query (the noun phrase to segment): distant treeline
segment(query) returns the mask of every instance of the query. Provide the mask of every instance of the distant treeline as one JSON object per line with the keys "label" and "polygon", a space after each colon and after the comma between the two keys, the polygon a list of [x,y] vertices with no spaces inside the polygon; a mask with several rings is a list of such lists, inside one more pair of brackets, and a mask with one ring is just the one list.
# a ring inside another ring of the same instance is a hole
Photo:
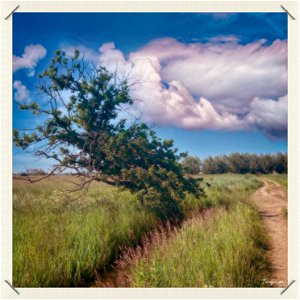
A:
{"label": "distant treeline", "polygon": [[242,174],[249,173],[255,174],[256,173],[271,173],[275,172],[280,173],[287,173],[287,153],[268,154],[264,154],[256,155],[258,154],[238,153],[233,153],[229,155],[223,155],[211,157],[211,156],[201,161],[198,157],[187,156],[182,163],[186,168],[186,172],[193,174],[199,173],[199,169],[203,173],[207,174],[234,173],[238,173]]}
{"label": "distant treeline", "polygon": [[[238,174],[253,173],[251,174],[261,173],[266,174],[275,172],[280,173],[287,173],[287,153],[265,154],[234,153],[229,155],[211,156],[202,160],[196,156],[188,156],[181,162],[188,174],[198,174],[201,172],[205,174],[240,173]],[[17,174],[19,175],[45,175],[48,173],[42,169],[31,169],[24,172]],[[55,174],[58,175],[74,175],[74,174],[65,172],[64,174]]]}

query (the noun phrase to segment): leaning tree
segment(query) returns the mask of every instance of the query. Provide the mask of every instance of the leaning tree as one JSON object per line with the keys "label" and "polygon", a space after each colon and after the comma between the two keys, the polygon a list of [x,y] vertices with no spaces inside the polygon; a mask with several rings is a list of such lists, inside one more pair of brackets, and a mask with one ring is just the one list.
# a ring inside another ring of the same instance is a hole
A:
{"label": "leaning tree", "polygon": [[[184,171],[179,160],[187,154],[180,153],[174,148],[172,140],[161,140],[148,126],[137,119],[130,123],[120,117],[120,113],[134,103],[130,94],[128,80],[120,80],[116,73],[110,73],[102,66],[91,66],[80,55],[79,51],[75,50],[74,55],[70,58],[63,52],[57,50],[48,68],[39,76],[40,80],[39,88],[43,97],[39,100],[19,104],[20,109],[30,111],[41,120],[40,125],[30,130],[23,131],[19,129],[14,130],[14,145],[25,149],[34,147],[36,156],[54,160],[53,168],[48,175],[58,172],[71,171],[81,179],[79,188],[87,188],[92,181],[101,181],[111,185],[125,187],[135,194],[140,201],[160,211],[162,215],[171,214],[179,214],[178,202],[183,199],[187,192],[199,197],[204,194],[198,180],[184,177]],[[35,179],[28,178],[32,183]]]}

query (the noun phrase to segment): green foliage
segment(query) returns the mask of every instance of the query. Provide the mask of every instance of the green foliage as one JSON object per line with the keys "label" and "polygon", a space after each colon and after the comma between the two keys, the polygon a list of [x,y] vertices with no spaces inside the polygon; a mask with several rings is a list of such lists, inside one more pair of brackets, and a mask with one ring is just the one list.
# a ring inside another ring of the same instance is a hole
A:
{"label": "green foliage", "polygon": [[203,194],[198,180],[184,177],[184,170],[178,161],[186,155],[178,152],[174,148],[172,139],[163,141],[156,136],[155,132],[142,123],[127,124],[126,120],[119,118],[119,112],[129,107],[133,102],[129,95],[129,88],[126,80],[119,80],[116,74],[110,73],[103,67],[90,68],[81,56],[77,49],[72,58],[68,58],[64,52],[57,51],[48,68],[39,77],[41,81],[40,89],[45,95],[48,102],[43,104],[33,101],[29,104],[20,104],[21,109],[30,111],[36,115],[42,114],[47,117],[43,123],[29,133],[25,132],[21,134],[20,130],[14,129],[14,144],[23,149],[39,144],[40,148],[36,151],[37,155],[48,159],[52,159],[56,162],[53,171],[72,171],[84,177],[83,187],[94,181],[101,181],[111,185],[124,187],[135,193],[141,202],[160,212],[163,217],[175,216],[180,218],[182,214],[179,210],[178,202],[184,198],[187,192],[199,197]]}
{"label": "green foliage", "polygon": [[201,162],[199,157],[195,156],[188,156],[183,159],[182,164],[185,169],[187,173],[195,175],[195,174],[199,174],[200,170]]}
{"label": "green foliage", "polygon": [[254,174],[259,173],[263,173],[265,174],[274,172],[281,173],[287,173],[287,154],[279,153],[271,155],[272,154],[260,154],[262,155],[243,153],[245,154],[237,153],[231,153],[233,154],[213,157],[209,157],[202,162],[203,173],[210,174],[220,174],[229,172],[234,173],[239,173],[241,174],[250,173]]}

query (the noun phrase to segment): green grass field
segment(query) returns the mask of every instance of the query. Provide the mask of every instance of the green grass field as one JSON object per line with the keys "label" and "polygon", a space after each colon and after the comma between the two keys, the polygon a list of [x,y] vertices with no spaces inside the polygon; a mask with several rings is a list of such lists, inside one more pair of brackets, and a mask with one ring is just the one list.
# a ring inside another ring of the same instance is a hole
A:
{"label": "green grass field", "polygon": [[34,184],[21,181],[15,181],[14,185],[13,208],[14,206],[13,221],[13,283],[15,287],[70,286],[78,286],[83,285],[93,279],[96,270],[102,269],[114,260],[122,247],[132,245],[138,242],[143,234],[154,228],[157,221],[154,216],[140,206],[128,192],[120,192],[103,184],[94,184],[83,200],[70,200],[56,188],[65,188],[70,184],[64,183],[69,177],[54,177]]}
{"label": "green grass field", "polygon": [[[92,285],[96,274],[102,274],[108,266],[112,264],[125,247],[133,247],[139,243],[144,235],[159,227],[160,223],[157,217],[144,207],[140,205],[130,193],[112,188],[104,184],[93,184],[87,195],[74,201],[58,189],[69,186],[68,180],[73,178],[66,176],[57,176],[34,184],[18,180],[14,180],[13,205],[13,284],[17,287],[59,287]],[[204,176],[204,185],[207,196],[201,200],[188,196],[181,205],[187,219],[181,229],[176,229],[164,246],[158,244],[148,258],[139,257],[131,268],[130,285],[139,286],[260,286],[268,265],[263,252],[267,242],[256,210],[249,201],[251,194],[262,184],[254,175],[241,175],[227,174]],[[210,207],[215,207],[215,212],[212,218],[204,225],[197,216],[200,211]]]}

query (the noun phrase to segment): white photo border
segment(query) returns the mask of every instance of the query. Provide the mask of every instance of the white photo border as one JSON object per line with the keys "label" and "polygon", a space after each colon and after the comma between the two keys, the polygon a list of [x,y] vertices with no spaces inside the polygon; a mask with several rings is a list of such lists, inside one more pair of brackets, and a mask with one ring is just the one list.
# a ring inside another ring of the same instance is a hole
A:
{"label": "white photo border", "polygon": [[[1,282],[2,298],[11,299],[17,298],[22,299],[59,299],[63,298],[78,299],[91,299],[95,298],[116,299],[147,299],[162,298],[185,299],[243,299],[247,298],[254,299],[275,299],[279,298],[298,299],[299,283],[299,260],[298,256],[299,246],[299,224],[298,220],[299,204],[299,192],[298,188],[299,180],[299,138],[298,134],[299,124],[298,84],[299,80],[298,67],[298,25],[298,1],[203,1],[73,1],[69,0],[51,1],[24,1],[2,1],[1,6],[1,100],[1,201],[1,244],[2,273]],[[282,5],[294,16],[295,20],[288,16],[288,282],[296,280],[294,284],[281,296],[282,288],[131,288],[17,288],[19,295],[4,281],[12,282],[12,54],[12,16],[4,20],[19,4],[17,12],[283,12]]]}

